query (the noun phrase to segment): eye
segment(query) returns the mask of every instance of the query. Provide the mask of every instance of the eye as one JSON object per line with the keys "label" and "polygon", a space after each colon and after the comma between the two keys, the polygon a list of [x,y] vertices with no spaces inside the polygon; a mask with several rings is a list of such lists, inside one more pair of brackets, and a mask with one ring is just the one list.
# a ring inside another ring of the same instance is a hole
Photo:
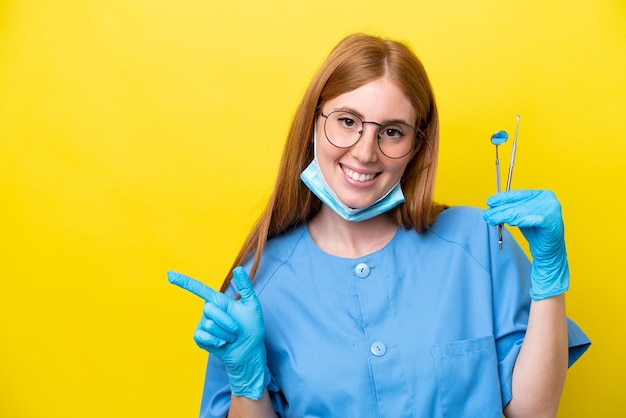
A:
{"label": "eye", "polygon": [[347,116],[339,116],[337,119],[340,125],[347,128],[351,128],[355,126],[356,125],[356,121],[353,119]]}
{"label": "eye", "polygon": [[405,136],[404,132],[400,127],[396,126],[393,126],[389,125],[391,126],[386,126],[382,128],[380,132],[380,136],[385,138],[387,139],[391,139],[396,140],[401,139]]}

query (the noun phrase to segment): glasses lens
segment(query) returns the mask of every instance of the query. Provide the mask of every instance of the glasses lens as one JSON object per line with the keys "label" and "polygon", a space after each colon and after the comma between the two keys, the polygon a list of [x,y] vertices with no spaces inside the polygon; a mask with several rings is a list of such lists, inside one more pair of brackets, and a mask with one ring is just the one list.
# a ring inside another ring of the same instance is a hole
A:
{"label": "glasses lens", "polygon": [[393,158],[400,158],[410,153],[413,149],[415,144],[416,132],[410,125],[400,122],[386,125],[381,127],[378,136],[378,142],[380,150],[388,157]]}
{"label": "glasses lens", "polygon": [[359,140],[363,127],[361,119],[357,116],[349,112],[339,111],[331,112],[326,119],[324,128],[327,139],[335,146],[341,148],[348,148],[354,145]]}

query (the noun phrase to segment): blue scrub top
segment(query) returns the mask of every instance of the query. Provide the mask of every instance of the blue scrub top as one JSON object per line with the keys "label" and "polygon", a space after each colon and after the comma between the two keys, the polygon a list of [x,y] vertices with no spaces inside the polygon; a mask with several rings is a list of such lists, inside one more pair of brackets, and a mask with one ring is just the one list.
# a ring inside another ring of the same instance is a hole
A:
{"label": "blue scrub top", "polygon": [[[268,242],[253,284],[262,305],[266,331],[267,360],[272,377],[268,387],[273,404],[279,416],[286,417],[502,417],[502,409],[511,399],[512,370],[524,337],[529,313],[530,264],[524,253],[505,228],[503,249],[499,250],[497,229],[486,224],[478,208],[454,207],[442,212],[431,229],[423,234],[399,228],[394,238],[380,251],[356,259],[336,257],[323,252],[316,246],[304,225]],[[219,359],[209,356],[200,417],[225,417],[231,400],[228,377]],[[589,338],[568,318],[569,364],[573,364],[589,346]],[[231,286],[226,293],[234,297],[237,292]]]}

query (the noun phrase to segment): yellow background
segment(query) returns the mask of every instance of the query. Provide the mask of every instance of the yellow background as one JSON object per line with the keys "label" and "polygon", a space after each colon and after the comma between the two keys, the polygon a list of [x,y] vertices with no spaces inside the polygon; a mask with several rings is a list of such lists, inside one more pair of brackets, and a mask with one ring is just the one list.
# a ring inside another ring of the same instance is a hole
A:
{"label": "yellow background", "polygon": [[[152,417],[197,416],[207,355],[191,339],[203,302],[166,282],[166,271],[173,268],[218,287],[244,237],[269,195],[288,124],[308,81],[332,47],[347,33],[360,30],[408,41],[426,64],[439,101],[442,127],[437,199],[445,203],[481,206],[494,189],[494,149],[488,138],[497,130],[514,131],[514,114],[522,115],[513,188],[552,188],[563,203],[572,278],[567,311],[592,338],[594,346],[570,371],[559,417],[626,416],[623,350],[625,339],[624,209],[626,85],[626,4],[623,0],[572,1],[327,1],[79,0],[53,1],[0,1],[0,163],[2,284],[0,288],[0,417]],[[511,140],[502,147],[503,173],[507,167]]]}

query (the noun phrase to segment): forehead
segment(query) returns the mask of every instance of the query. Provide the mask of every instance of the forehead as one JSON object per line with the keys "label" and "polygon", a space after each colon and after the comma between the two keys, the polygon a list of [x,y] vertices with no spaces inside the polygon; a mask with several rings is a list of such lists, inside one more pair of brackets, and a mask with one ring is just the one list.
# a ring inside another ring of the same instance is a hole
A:
{"label": "forehead", "polygon": [[365,84],[351,91],[347,92],[327,101],[323,106],[323,110],[326,112],[337,110],[350,110],[365,119],[381,121],[393,119],[401,119],[411,123],[415,123],[416,112],[411,102],[404,92],[394,83],[383,77]]}

